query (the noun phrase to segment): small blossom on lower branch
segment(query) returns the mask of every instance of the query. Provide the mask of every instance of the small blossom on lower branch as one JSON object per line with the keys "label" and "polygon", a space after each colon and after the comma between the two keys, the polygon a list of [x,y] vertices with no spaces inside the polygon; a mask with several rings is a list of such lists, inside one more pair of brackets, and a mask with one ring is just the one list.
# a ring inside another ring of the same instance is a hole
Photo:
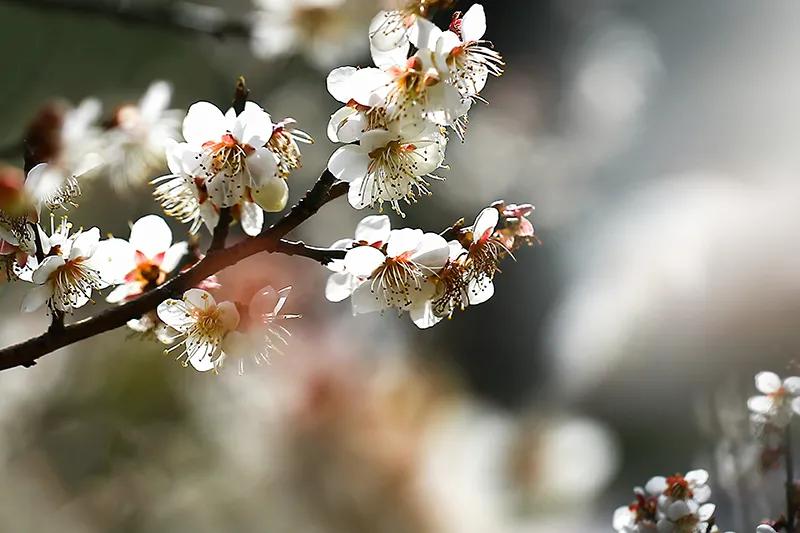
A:
{"label": "small blossom on lower branch", "polygon": [[715,505],[707,502],[711,495],[711,491],[708,485],[708,473],[704,470],[693,470],[684,475],[678,474],[666,477],[658,476],[651,478],[643,489],[638,487],[634,489],[635,501],[616,510],[613,519],[613,528],[620,533],[708,533],[719,532],[714,517]]}
{"label": "small blossom on lower branch", "polygon": [[181,339],[179,343],[167,352],[183,348],[178,357],[186,367],[189,363],[198,371],[218,370],[224,365],[235,364],[241,374],[244,370],[244,361],[249,358],[258,363],[269,362],[272,353],[281,353],[281,346],[287,344],[288,331],[280,322],[287,319],[299,318],[299,315],[281,313],[292,287],[279,290],[266,286],[261,289],[246,303],[224,301],[218,304],[211,294],[201,289],[191,289],[185,293],[182,300],[168,299],[157,307],[158,318],[179,333],[172,341]]}

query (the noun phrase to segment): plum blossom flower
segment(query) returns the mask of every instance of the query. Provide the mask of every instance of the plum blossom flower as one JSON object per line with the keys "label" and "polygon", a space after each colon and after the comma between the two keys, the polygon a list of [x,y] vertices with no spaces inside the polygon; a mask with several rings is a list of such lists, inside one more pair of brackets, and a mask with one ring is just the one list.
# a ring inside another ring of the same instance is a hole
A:
{"label": "plum blossom flower", "polygon": [[391,231],[384,251],[372,246],[358,246],[348,251],[344,260],[346,270],[355,277],[366,279],[353,291],[351,299],[354,315],[384,310],[389,308],[416,313],[416,309],[429,300],[435,289],[429,278],[439,272],[445,265],[449,256],[449,248],[447,242],[439,235],[432,233],[423,233],[422,230],[406,228]]}
{"label": "plum blossom flower", "polygon": [[152,171],[163,168],[165,161],[164,151],[168,140],[175,138],[180,130],[182,111],[168,108],[172,92],[171,85],[163,80],[152,83],[138,102],[122,105],[116,109],[105,134],[106,146],[103,157],[107,172],[115,188],[122,191],[131,186],[139,184],[150,178]]}
{"label": "plum blossom flower", "polygon": [[708,503],[701,505],[694,500],[679,500],[673,503],[665,512],[665,516],[658,521],[657,526],[659,533],[707,533],[714,530],[710,528],[710,521],[712,520],[716,505]]}
{"label": "plum blossom flower", "polygon": [[792,376],[782,380],[776,373],[764,371],[758,373],[755,377],[755,383],[756,389],[763,394],[748,398],[747,405],[751,412],[751,420],[755,423],[761,425],[767,425],[777,428],[785,428],[789,423],[793,413],[800,413],[800,377]]}
{"label": "plum blossom flower", "polygon": [[26,312],[34,311],[46,303],[53,309],[64,312],[69,312],[86,304],[91,298],[92,291],[104,288],[109,285],[107,271],[109,256],[105,241],[101,244],[99,229],[95,227],[69,236],[69,224],[64,222],[48,240],[48,254],[32,273],[31,280],[34,285],[23,300],[22,310]]}
{"label": "plum blossom flower", "polygon": [[404,215],[399,202],[413,203],[420,194],[430,195],[428,179],[441,179],[432,173],[442,166],[447,139],[436,126],[431,125],[421,132],[406,129],[394,130],[377,129],[364,133],[359,145],[347,145],[338,149],[330,158],[328,168],[337,178],[350,183],[348,199],[353,208],[360,209],[370,206],[377,207],[387,202],[399,215]]}
{"label": "plum blossom flower", "polygon": [[397,8],[392,10],[381,10],[372,20],[369,27],[370,48],[374,52],[391,52],[399,49],[407,53],[410,44],[416,45],[421,41],[426,39],[426,35],[433,25],[426,17],[430,16],[431,10],[448,4],[450,0],[402,0]]}
{"label": "plum blossom flower", "polygon": [[649,494],[640,487],[635,487],[634,492],[635,500],[630,505],[618,507],[615,511],[613,517],[613,527],[615,531],[622,533],[656,533],[658,516],[657,509],[657,499],[655,495]]}
{"label": "plum blossom flower", "polygon": [[166,324],[178,332],[178,343],[166,352],[181,350],[177,357],[185,367],[190,364],[197,370],[203,372],[213,369],[222,351],[223,340],[228,333],[236,329],[241,319],[235,303],[224,301],[218,304],[211,294],[201,289],[192,288],[185,292],[181,300],[169,299],[159,304],[157,311],[158,317]]}
{"label": "plum blossom flower", "polygon": [[266,286],[255,293],[247,305],[237,305],[241,319],[236,329],[227,334],[223,342],[221,355],[215,362],[217,369],[226,364],[236,364],[241,375],[244,371],[245,359],[252,359],[257,364],[268,363],[273,353],[281,354],[281,347],[288,344],[289,331],[280,323],[285,320],[297,318],[301,315],[281,313],[291,290],[290,286],[277,291],[272,286]]}
{"label": "plum blossom flower", "polygon": [[[265,147],[273,131],[273,125],[269,115],[255,103],[247,102],[242,113],[237,115],[233,109],[224,114],[213,104],[199,101],[191,106],[183,123],[183,136],[187,142],[173,145],[170,149],[176,152],[175,156],[181,161],[184,173],[200,183],[214,206],[220,208],[233,206],[247,199],[249,195],[265,209],[276,210],[273,196],[286,197],[288,189],[285,182],[276,175],[278,162],[272,152]],[[264,198],[264,190],[269,192],[268,198]]]}
{"label": "plum blossom flower", "polygon": [[486,30],[486,19],[483,5],[475,4],[462,16],[457,12],[454,16],[448,30],[443,32],[435,27],[428,33],[428,42],[419,46],[432,50],[434,64],[444,79],[458,89],[462,96],[469,98],[476,98],[485,85],[489,75],[502,76],[504,63],[501,55],[494,50],[489,42],[482,39]]}
{"label": "plum blossom flower", "polygon": [[[380,250],[388,241],[391,230],[391,225],[389,217],[385,215],[371,215],[362,219],[356,227],[354,239],[340,239],[332,244],[330,248],[346,250],[359,246],[370,246]],[[344,259],[335,259],[325,266],[334,273],[329,276],[324,294],[329,301],[338,302],[350,297],[352,293],[367,278],[355,276],[347,270]]]}
{"label": "plum blossom flower", "polygon": [[472,276],[490,281],[499,270],[499,261],[509,251],[495,235],[500,216],[498,210],[492,207],[484,208],[478,215],[470,231],[471,240],[468,250],[468,259]]}
{"label": "plum blossom flower", "polygon": [[131,299],[165,282],[168,274],[177,268],[181,259],[189,250],[186,242],[172,243],[172,232],[164,220],[156,215],[147,215],[136,221],[131,228],[129,240],[117,238],[107,240],[108,246],[113,248],[109,275],[112,279],[112,284],[118,285],[105,299],[111,303],[118,303]]}
{"label": "plum blossom flower", "polygon": [[289,118],[285,118],[274,125],[272,133],[267,144],[267,148],[277,157],[278,163],[277,173],[281,178],[286,179],[292,171],[302,167],[301,154],[298,143],[307,144],[313,144],[314,140],[309,134],[297,128],[295,119]]}

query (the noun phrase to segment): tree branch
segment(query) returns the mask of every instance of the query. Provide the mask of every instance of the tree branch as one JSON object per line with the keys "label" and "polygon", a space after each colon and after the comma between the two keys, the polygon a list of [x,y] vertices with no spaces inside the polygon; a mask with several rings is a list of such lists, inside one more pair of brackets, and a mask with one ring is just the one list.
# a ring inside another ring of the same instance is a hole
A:
{"label": "tree branch", "polygon": [[81,14],[111,16],[122,22],[164,28],[192,33],[209,35],[219,39],[228,37],[241,38],[249,38],[251,31],[251,25],[247,20],[229,17],[221,8],[184,2],[170,3],[150,3],[132,2],[128,0],[2,0],[8,4],[17,4],[29,8],[56,10]]}
{"label": "tree branch", "polygon": [[283,237],[316,213],[323,205],[347,192],[348,184],[336,181],[335,177],[326,169],[314,185],[288,213],[256,237],[246,239],[227,248],[210,251],[204,258],[191,268],[158,287],[131,301],[95,316],[57,330],[52,328],[39,336],[0,350],[0,370],[21,366],[30,367],[41,357],[58,349],[125,325],[129,320],[137,318],[154,309],[167,298],[178,296],[210,276],[246,258],[261,252],[274,252],[302,256],[324,263],[344,256],[344,251],[309,247],[300,242],[284,241]]}

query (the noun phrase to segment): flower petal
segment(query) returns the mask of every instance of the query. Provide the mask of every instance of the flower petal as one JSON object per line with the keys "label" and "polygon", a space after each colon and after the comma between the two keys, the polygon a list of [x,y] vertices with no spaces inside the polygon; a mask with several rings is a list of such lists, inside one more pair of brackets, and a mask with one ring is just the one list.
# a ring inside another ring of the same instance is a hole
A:
{"label": "flower petal", "polygon": [[358,285],[357,278],[346,272],[337,272],[330,275],[326,283],[325,292],[325,296],[328,301],[335,302],[339,302],[349,298]]}
{"label": "flower petal", "polygon": [[239,313],[235,304],[227,301],[222,301],[217,307],[220,314],[220,318],[222,326],[226,331],[231,331],[235,330],[239,323],[240,319]]}
{"label": "flower petal", "polygon": [[759,414],[768,414],[771,410],[773,405],[773,401],[769,397],[765,396],[753,396],[748,399],[747,404],[748,408],[753,412]]}
{"label": "flower petal", "polygon": [[499,221],[499,211],[491,206],[482,210],[476,218],[473,228],[473,241],[486,240],[495,230],[496,226]]}
{"label": "flower petal", "polygon": [[354,315],[363,314],[380,311],[384,309],[385,307],[372,291],[369,282],[365,282],[358,286],[353,292],[351,296],[352,309]]}
{"label": "flower petal", "polygon": [[767,371],[762,371],[755,375],[755,388],[764,394],[776,393],[782,384],[781,380],[777,374]]}
{"label": "flower petal", "polygon": [[429,299],[412,306],[409,310],[410,317],[416,326],[421,329],[426,329],[432,327],[442,320],[442,317],[437,316],[434,312],[432,303]]}
{"label": "flower petal", "polygon": [[159,304],[157,308],[157,315],[161,321],[180,332],[184,332],[193,321],[192,317],[187,312],[186,304],[183,301],[175,299],[167,299]]}
{"label": "flower petal", "polygon": [[188,242],[178,242],[169,247],[165,253],[160,265],[161,270],[168,273],[173,271],[179,265],[181,260],[188,252]]}
{"label": "flower petal", "polygon": [[279,212],[283,210],[288,202],[289,194],[289,190],[288,185],[285,179],[278,177],[274,177],[265,181],[257,188],[252,191],[253,200],[265,211],[270,212]]}
{"label": "flower petal", "polygon": [[369,156],[360,147],[352,145],[347,145],[341,147],[334,152],[328,162],[328,168],[333,175],[338,179],[351,182],[366,175],[369,162]]}
{"label": "flower petal", "polygon": [[795,396],[800,395],[800,377],[795,376],[791,376],[786,378],[783,382],[783,387],[790,395]]}
{"label": "flower petal", "polygon": [[450,252],[450,248],[446,240],[438,234],[432,233],[425,233],[422,237],[416,250],[411,258],[415,263],[424,266],[433,271],[436,271],[444,267],[449,258]]}
{"label": "flower petal", "polygon": [[397,257],[405,253],[411,252],[415,252],[422,242],[424,234],[421,229],[404,228],[403,229],[393,230],[390,233],[387,246],[386,253],[389,257]]}
{"label": "flower petal", "polygon": [[[216,302],[213,296],[205,290],[193,288],[186,291],[183,296],[184,302],[191,308],[195,308],[199,310],[205,310],[210,308],[216,306]],[[165,319],[164,321],[168,323]]]}
{"label": "flower petal", "polygon": [[337,100],[343,103],[348,103],[351,99],[351,79],[358,69],[348,66],[344,66],[332,70],[327,77],[326,82],[329,93]]}
{"label": "flower petal", "polygon": [[24,312],[32,312],[42,307],[53,294],[53,287],[49,284],[41,285],[31,286],[23,299],[21,306],[21,310]]}
{"label": "flower petal", "polygon": [[483,303],[491,298],[495,292],[493,283],[491,278],[485,277],[481,277],[483,278],[471,280],[468,287],[468,297],[470,305],[477,305]]}
{"label": "flower petal", "polygon": [[132,226],[129,241],[134,249],[144,254],[148,259],[152,259],[162,253],[166,252],[172,243],[172,231],[162,217],[152,214],[138,219]]}
{"label": "flower petal", "polygon": [[473,4],[464,15],[461,21],[461,31],[463,42],[478,41],[483,37],[486,31],[486,18],[484,9],[481,4]]}
{"label": "flower petal", "polygon": [[666,478],[662,476],[655,476],[650,479],[645,486],[645,491],[649,494],[653,496],[661,494],[667,489],[667,485]]}
{"label": "flower petal", "polygon": [[346,271],[358,277],[368,277],[385,262],[386,256],[379,250],[370,246],[359,246],[348,251],[344,259]]}
{"label": "flower petal", "polygon": [[80,257],[84,258],[88,258],[92,256],[97,248],[100,238],[100,233],[98,227],[93,227],[86,231],[79,233],[72,242],[72,246],[69,255],[69,259],[75,259]]}
{"label": "flower petal", "polygon": [[183,123],[183,134],[185,141],[193,145],[199,146],[208,141],[219,141],[226,130],[226,123],[225,118],[221,110],[209,102],[200,101],[192,105],[189,109]]}
{"label": "flower petal", "polygon": [[371,215],[362,219],[358,224],[355,231],[355,241],[363,241],[370,244],[383,243],[387,243],[391,229],[391,223],[388,215]]}
{"label": "flower petal", "polygon": [[65,265],[65,260],[60,256],[50,256],[45,258],[39,266],[33,273],[32,278],[32,282],[39,285],[47,283],[49,276],[58,269]]}
{"label": "flower petal", "polygon": [[261,231],[264,219],[262,208],[255,203],[244,201],[241,205],[240,221],[242,228],[247,235],[252,236],[258,235]]}

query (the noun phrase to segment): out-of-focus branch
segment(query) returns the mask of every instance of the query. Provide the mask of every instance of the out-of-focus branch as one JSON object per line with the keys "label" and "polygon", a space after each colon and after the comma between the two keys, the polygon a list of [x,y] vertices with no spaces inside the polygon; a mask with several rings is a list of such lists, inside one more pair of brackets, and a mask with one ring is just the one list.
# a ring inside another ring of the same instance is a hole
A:
{"label": "out-of-focus branch", "polygon": [[7,4],[17,4],[28,8],[54,10],[84,14],[111,17],[126,23],[154,26],[187,32],[209,35],[218,38],[249,38],[251,31],[251,24],[243,19],[230,17],[220,8],[184,2],[171,3],[135,2],[128,0],[1,0]]}
{"label": "out-of-focus branch", "polygon": [[261,252],[281,253],[306,257],[322,263],[344,256],[344,250],[326,249],[309,247],[301,242],[285,241],[283,237],[315,214],[323,205],[347,192],[348,184],[336,181],[335,177],[326,170],[314,185],[288,213],[256,237],[246,239],[226,248],[210,251],[204,258],[191,268],[159,287],[150,291],[131,301],[90,318],[59,328],[51,328],[41,335],[13,346],[0,350],[0,370],[21,366],[31,367],[37,359],[60,348],[123,326],[129,321],[154,310],[165,299],[181,295],[185,291],[195,286],[208,277],[246,258]]}

